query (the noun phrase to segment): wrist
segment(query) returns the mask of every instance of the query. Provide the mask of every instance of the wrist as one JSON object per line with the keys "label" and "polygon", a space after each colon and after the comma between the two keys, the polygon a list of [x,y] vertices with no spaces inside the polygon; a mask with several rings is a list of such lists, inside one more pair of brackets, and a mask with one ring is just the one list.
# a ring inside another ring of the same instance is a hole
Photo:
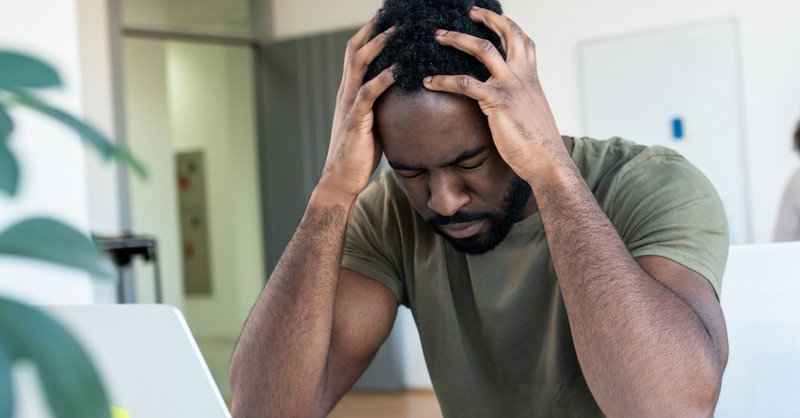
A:
{"label": "wrist", "polygon": [[339,188],[331,187],[323,182],[319,182],[312,191],[309,201],[308,206],[324,207],[327,206],[339,206],[347,209],[348,212],[354,204],[359,193],[349,192]]}

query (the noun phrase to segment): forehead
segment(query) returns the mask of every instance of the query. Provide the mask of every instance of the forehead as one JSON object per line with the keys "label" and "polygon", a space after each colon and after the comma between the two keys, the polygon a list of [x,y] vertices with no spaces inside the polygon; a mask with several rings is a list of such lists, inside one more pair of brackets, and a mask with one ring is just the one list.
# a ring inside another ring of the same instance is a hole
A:
{"label": "forehead", "polygon": [[475,101],[467,97],[455,94],[424,91],[409,94],[390,91],[382,97],[375,107],[375,123],[387,159],[406,164],[420,162],[435,164],[441,161],[447,161],[464,152],[492,145],[492,141],[486,118]]}

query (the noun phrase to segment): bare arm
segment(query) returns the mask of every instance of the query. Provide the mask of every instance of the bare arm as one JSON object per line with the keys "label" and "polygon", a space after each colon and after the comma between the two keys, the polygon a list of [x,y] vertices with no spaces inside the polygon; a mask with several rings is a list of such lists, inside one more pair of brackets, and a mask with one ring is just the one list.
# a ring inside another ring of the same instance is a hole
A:
{"label": "bare arm", "polygon": [[453,32],[442,32],[437,35],[438,42],[469,52],[486,64],[492,75],[485,83],[466,76],[433,76],[425,86],[431,89],[464,94],[477,100],[487,117],[497,149],[513,170],[531,185],[539,209],[570,322],[577,355],[590,389],[604,413],[612,417],[679,416],[711,416],[718,397],[721,378],[727,359],[727,338],[721,309],[712,288],[702,276],[670,260],[658,257],[644,257],[634,260],[606,215],[601,210],[564,146],[538,78],[534,45],[518,26],[507,18],[482,9],[473,9],[471,17],[487,26],[500,36],[507,53],[506,61],[488,41]]}
{"label": "bare arm", "polygon": [[711,416],[718,397],[722,375],[727,359],[727,339],[723,316],[712,287],[702,276],[670,260],[652,256],[633,259],[611,224],[599,208],[584,184],[581,189],[566,188],[558,192],[543,185],[537,197],[551,252],[567,310],[578,357],[591,391],[608,416],[677,416]]}
{"label": "bare arm", "polygon": [[230,377],[233,401],[232,412],[235,417],[317,417],[326,415],[361,374],[391,330],[399,303],[389,289],[365,276],[340,268],[346,228],[357,194],[363,189],[376,166],[381,152],[372,134],[372,106],[377,97],[394,82],[389,70],[362,85],[367,64],[382,50],[385,34],[367,42],[372,27],[369,23],[350,40],[345,59],[345,69],[339,92],[328,157],[319,182],[313,192],[301,221],[248,318],[232,358]]}

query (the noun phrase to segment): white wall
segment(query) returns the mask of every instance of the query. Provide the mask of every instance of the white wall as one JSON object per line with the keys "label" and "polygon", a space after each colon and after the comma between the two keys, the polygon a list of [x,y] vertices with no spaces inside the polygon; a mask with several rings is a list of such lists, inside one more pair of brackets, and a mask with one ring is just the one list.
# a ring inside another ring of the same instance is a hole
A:
{"label": "white wall", "polygon": [[[111,22],[109,20],[109,5],[107,0],[80,0],[77,5],[78,9],[78,31],[81,42],[80,54],[82,95],[81,100],[86,121],[105,134],[113,142],[117,143],[115,120],[115,103],[113,83],[112,54]],[[120,192],[120,172],[127,169],[115,163],[103,160],[97,153],[89,152],[86,159],[88,193],[89,227],[92,233],[103,236],[118,236],[123,233],[122,204],[119,198]],[[94,299],[95,303],[113,303],[117,301],[116,280],[93,280]],[[135,176],[131,175],[132,181],[140,181]]]}
{"label": "white wall", "polygon": [[[81,41],[80,55],[81,71],[81,102],[86,120],[115,143],[114,107],[111,47],[108,0],[80,0],[77,5],[78,9],[78,31]],[[93,232],[103,235],[115,235],[121,233],[120,203],[117,197],[119,190],[118,165],[103,160],[95,153],[89,153],[86,161],[89,198],[90,227]]]}
{"label": "white wall", "polygon": [[[543,85],[561,130],[565,134],[583,134],[580,97],[578,45],[584,41],[731,17],[739,21],[740,33],[745,135],[749,152],[747,166],[752,194],[753,221],[755,242],[770,241],[780,195],[791,173],[798,165],[797,155],[791,152],[791,136],[794,124],[800,116],[800,50],[800,25],[796,23],[800,12],[800,2],[792,0],[678,0],[667,2],[660,0],[569,0],[553,1],[507,0],[502,2],[506,14],[517,22],[537,44],[538,64]],[[359,26],[368,20],[379,6],[379,1],[355,0],[324,2],[320,0],[273,0],[274,33],[277,38],[293,37],[338,28]]]}
{"label": "white wall", "polygon": [[[85,152],[79,138],[69,130],[38,115],[21,109],[15,109],[12,114],[17,126],[10,144],[17,154],[22,172],[19,196],[14,200],[0,195],[0,230],[24,218],[32,216],[51,216],[85,231],[89,228]],[[52,103],[75,114],[81,115],[81,91],[77,0],[0,0],[0,47],[17,50],[38,56],[56,67],[61,75],[65,86],[63,90],[49,91],[43,97]],[[63,268],[0,256],[0,292],[38,303],[90,303],[93,297],[92,286],[87,274]]]}

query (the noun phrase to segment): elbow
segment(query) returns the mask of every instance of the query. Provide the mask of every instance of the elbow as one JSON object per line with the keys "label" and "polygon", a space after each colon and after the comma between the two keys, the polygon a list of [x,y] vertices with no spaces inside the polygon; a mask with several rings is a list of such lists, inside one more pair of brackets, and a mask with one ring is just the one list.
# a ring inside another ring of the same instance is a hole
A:
{"label": "elbow", "polygon": [[690,417],[703,418],[713,417],[720,394],[722,377],[722,370],[715,367],[709,366],[705,373],[698,373],[693,379],[689,379],[690,385],[684,386],[682,398],[673,398],[672,407],[665,409],[671,412],[665,414],[663,410],[656,413],[652,416]]}

